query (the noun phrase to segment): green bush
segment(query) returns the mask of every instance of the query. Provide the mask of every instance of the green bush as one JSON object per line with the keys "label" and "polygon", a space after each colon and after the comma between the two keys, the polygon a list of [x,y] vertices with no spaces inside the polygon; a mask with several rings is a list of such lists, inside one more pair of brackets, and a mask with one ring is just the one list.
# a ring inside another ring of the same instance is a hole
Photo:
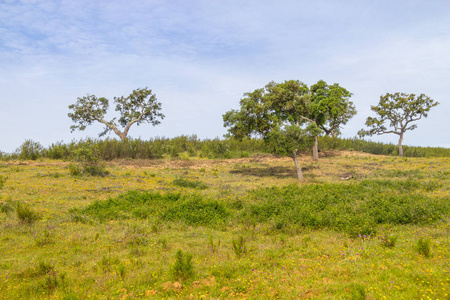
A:
{"label": "green bush", "polygon": [[255,202],[244,209],[243,214],[260,223],[271,222],[275,224],[290,224],[315,228],[330,228],[345,232],[353,236],[374,234],[379,224],[416,224],[425,223],[437,220],[450,209],[450,203],[444,199],[427,197],[418,193],[411,194],[410,190],[427,188],[419,181],[408,180],[404,181],[365,180],[358,183],[348,184],[344,183],[334,184],[309,185],[300,187],[296,185],[259,189],[249,193]]}
{"label": "green bush", "polygon": [[175,262],[172,267],[172,275],[174,280],[181,280],[183,281],[191,278],[194,274],[194,272],[192,260],[192,255],[189,253],[185,253],[180,249],[179,249],[176,254],[175,258]]}
{"label": "green bush", "polygon": [[429,238],[425,239],[421,237],[417,242],[416,248],[418,253],[428,258],[429,256],[430,258],[431,247],[431,243]]}
{"label": "green bush", "polygon": [[173,179],[173,184],[180,187],[194,188],[195,189],[203,190],[208,188],[208,186],[206,183],[196,180],[190,180],[183,178],[178,178],[174,180]]}
{"label": "green bush", "polygon": [[8,178],[8,177],[1,175],[0,176],[0,190],[3,189],[4,185],[6,182]]}
{"label": "green bush", "polygon": [[189,225],[197,226],[218,224],[224,222],[231,214],[225,209],[224,205],[216,201],[205,199],[202,196],[193,194],[181,196],[180,194],[173,193],[163,194],[150,192],[131,191],[117,197],[102,201],[97,201],[82,209],[75,209],[71,210],[74,220],[81,220],[86,219],[85,215],[91,216],[101,221],[116,219],[131,219],[129,218],[144,219],[149,218],[170,221],[182,221]]}
{"label": "green bush", "polygon": [[232,242],[232,247],[235,254],[237,258],[239,258],[244,254],[247,252],[246,243],[245,237],[241,236],[237,239],[233,239]]}
{"label": "green bush", "polygon": [[163,216],[164,220],[177,221],[182,221],[189,225],[199,226],[217,224],[223,222],[230,215],[223,205],[217,201],[205,200],[200,196],[196,195],[191,195],[183,201],[176,202],[171,208],[167,209]]}
{"label": "green bush", "polygon": [[6,202],[0,201],[0,212],[8,214],[10,212],[14,210],[10,203],[8,202]]}
{"label": "green bush", "polygon": [[366,290],[365,286],[358,283],[355,283],[351,285],[350,290],[350,295],[352,300],[362,300],[366,299]]}
{"label": "green bush", "polygon": [[16,207],[16,214],[19,220],[25,223],[31,224],[40,218],[38,214],[32,210],[29,206],[18,201]]}
{"label": "green bush", "polygon": [[18,154],[19,159],[24,160],[35,160],[41,156],[44,150],[43,146],[38,142],[35,142],[31,140],[25,140],[25,141],[16,151]]}
{"label": "green bush", "polygon": [[105,167],[104,163],[101,163],[96,150],[97,150],[95,146],[90,148],[82,148],[75,150],[74,154],[75,156],[75,161],[78,162],[78,165],[73,164],[73,163],[69,165],[69,170],[70,174],[75,175],[85,174],[93,176],[105,176],[108,172]]}
{"label": "green bush", "polygon": [[103,201],[97,201],[82,209],[70,211],[76,216],[75,219],[86,219],[82,216],[87,215],[91,216],[101,221],[116,219],[128,219],[132,218],[143,219],[150,217],[159,217],[164,213],[166,209],[174,205],[173,202],[177,201],[182,197],[178,194],[163,194],[151,192],[130,191],[115,198],[110,198]]}
{"label": "green bush", "polygon": [[390,248],[394,248],[396,244],[398,237],[393,235],[387,235],[387,234],[382,237],[381,238],[381,244],[383,247]]}

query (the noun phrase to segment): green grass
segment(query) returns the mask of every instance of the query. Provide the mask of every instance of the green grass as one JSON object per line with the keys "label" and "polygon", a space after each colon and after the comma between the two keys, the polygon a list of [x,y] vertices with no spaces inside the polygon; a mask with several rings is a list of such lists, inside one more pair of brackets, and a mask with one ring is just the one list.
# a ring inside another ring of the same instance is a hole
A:
{"label": "green grass", "polygon": [[[266,156],[226,160],[209,160],[192,157],[188,160],[132,161],[119,161],[106,165],[111,174],[104,177],[70,176],[67,162],[55,161],[12,162],[1,165],[1,175],[8,178],[0,194],[0,299],[278,299],[448,299],[449,276],[450,180],[450,160],[446,158],[400,158],[349,153],[323,158],[317,163],[306,157],[301,158],[306,180],[301,185],[295,181],[295,168],[291,160]],[[173,184],[179,178],[204,183],[209,188],[201,189]],[[355,175],[353,179],[341,181],[342,174],[351,173]],[[28,214],[38,217],[29,222],[20,219]],[[25,209],[28,213],[23,214],[16,211]]]}

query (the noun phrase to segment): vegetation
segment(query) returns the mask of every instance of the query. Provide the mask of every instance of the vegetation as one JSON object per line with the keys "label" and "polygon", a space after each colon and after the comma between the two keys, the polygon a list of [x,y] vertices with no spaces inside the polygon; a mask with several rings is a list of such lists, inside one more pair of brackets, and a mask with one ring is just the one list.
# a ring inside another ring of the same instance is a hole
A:
{"label": "vegetation", "polygon": [[[337,84],[329,86],[324,81],[320,81],[309,89],[303,82],[291,80],[279,84],[272,82],[268,84],[262,89],[258,89],[253,92],[244,94],[245,98],[240,100],[240,111],[234,110],[230,111],[223,115],[224,126],[228,128],[229,135],[239,139],[246,137],[257,136],[262,137],[271,153],[292,157],[296,167],[298,180],[303,180],[301,168],[297,157],[301,151],[314,145],[313,152],[314,161],[318,159],[318,136],[322,129],[329,133],[338,133],[340,124],[345,124],[355,113],[353,104],[348,100],[351,94]],[[327,129],[325,124],[330,125]]]}
{"label": "vegetation", "polygon": [[[99,160],[110,161],[118,159],[179,159],[184,160],[195,159],[196,157],[214,159],[251,157],[259,154],[272,152],[263,139],[248,139],[238,140],[233,138],[221,139],[209,139],[201,140],[194,135],[171,138],[155,138],[148,140],[133,139],[129,138],[124,141],[113,139],[83,139],[65,144],[60,142],[54,143],[46,148],[42,148],[35,160],[47,158],[51,159],[74,160],[76,156],[76,151],[81,148],[90,149],[96,154]],[[391,155],[398,155],[398,145],[373,142],[355,138],[348,139],[326,136],[319,136],[319,153],[322,157],[331,151],[359,151],[372,154]],[[450,157],[450,149],[439,147],[423,147],[403,146],[404,157]],[[2,153],[0,159],[4,161],[22,159],[19,151],[10,154]]]}
{"label": "vegetation", "polygon": [[278,84],[272,81],[264,87],[253,92],[244,94],[245,98],[240,101],[240,111],[232,110],[223,115],[224,126],[228,128],[229,135],[239,139],[255,135],[260,136],[269,141],[273,153],[290,156],[296,165],[298,172],[298,178],[302,180],[301,170],[296,159],[298,152],[311,145],[308,137],[314,138],[313,159],[318,161],[318,137],[322,130],[327,134],[337,135],[340,131],[340,126],[346,123],[356,112],[353,104],[349,99],[352,94],[337,84],[328,85],[325,81],[321,80],[310,87],[300,81],[290,80]]}
{"label": "vegetation", "polygon": [[[289,158],[252,154],[248,157],[229,159],[211,159],[196,157],[155,160],[119,160],[107,162],[109,176],[71,175],[67,172],[70,162],[42,158],[38,161],[8,161],[0,164],[0,173],[9,179],[0,191],[0,288],[4,299],[87,299],[91,298],[134,299],[148,298],[161,299],[244,299],[304,298],[327,299],[392,299],[448,298],[449,222],[450,204],[450,158],[404,158],[351,151],[339,152],[333,150],[325,154],[318,165],[307,155],[298,156],[303,166],[304,181],[300,186],[292,176],[296,172]],[[344,140],[328,137],[320,142],[321,147],[358,146],[361,140]],[[176,184],[178,179],[206,184],[208,188],[202,189]],[[383,150],[386,145],[375,143],[369,147]],[[201,143],[193,149],[202,149]]]}
{"label": "vegetation", "polygon": [[[364,136],[378,134],[378,135],[392,133],[399,136],[398,147],[398,151],[400,156],[404,155],[402,144],[405,131],[417,129],[417,124],[410,124],[419,120],[423,117],[427,117],[431,108],[436,106],[439,104],[424,94],[417,96],[414,94],[399,93],[391,94],[387,93],[386,95],[380,97],[379,105],[370,107],[379,117],[368,117],[365,124],[371,129],[367,130],[360,130],[358,134],[362,137]],[[387,129],[385,122],[389,122],[389,127],[393,129]]]}
{"label": "vegetation", "polygon": [[77,149],[74,152],[75,159],[76,163],[69,164],[69,171],[71,175],[81,175],[83,174],[95,176],[104,176],[109,173],[106,169],[104,164],[100,162],[97,147],[94,146],[89,148],[85,147]]}
{"label": "vegetation", "polygon": [[[119,112],[120,116],[117,124],[115,118],[110,121],[105,120],[105,116],[109,107],[109,100],[103,97],[98,98],[94,95],[88,95],[77,99],[76,103],[69,106],[72,112],[67,115],[77,124],[71,126],[71,131],[79,130],[84,131],[86,127],[94,122],[98,122],[105,125],[105,130],[98,136],[103,136],[112,130],[122,140],[126,140],[130,127],[135,124],[139,125],[143,123],[149,123],[154,126],[160,124],[159,119],[163,119],[164,115],[160,113],[161,107],[161,103],[157,102],[156,96],[148,88],[134,90],[128,97],[114,97],[114,103],[116,104],[115,111]],[[122,126],[123,130],[118,129],[118,123]]]}

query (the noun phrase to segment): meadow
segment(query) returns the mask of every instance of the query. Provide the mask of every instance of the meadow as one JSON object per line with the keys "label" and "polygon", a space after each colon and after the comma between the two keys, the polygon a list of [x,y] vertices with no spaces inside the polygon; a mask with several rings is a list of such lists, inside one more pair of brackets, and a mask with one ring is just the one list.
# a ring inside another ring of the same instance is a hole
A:
{"label": "meadow", "polygon": [[387,299],[449,299],[450,157],[401,157],[376,155],[353,151],[323,151],[319,162],[313,162],[308,154],[300,158],[305,177],[305,182],[298,183],[292,160],[267,154],[246,154],[241,158],[216,159],[185,154],[154,159],[117,159],[106,162],[104,176],[74,175],[70,162],[40,157],[35,160],[7,160],[0,163],[0,299]]}

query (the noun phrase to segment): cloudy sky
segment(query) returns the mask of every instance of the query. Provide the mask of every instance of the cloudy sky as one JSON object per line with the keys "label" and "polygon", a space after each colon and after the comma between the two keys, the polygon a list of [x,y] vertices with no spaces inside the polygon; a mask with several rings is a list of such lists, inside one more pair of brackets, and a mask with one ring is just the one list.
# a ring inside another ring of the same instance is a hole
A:
{"label": "cloudy sky", "polygon": [[[388,92],[424,93],[440,103],[426,119],[419,121],[417,130],[406,133],[404,143],[408,145],[450,147],[449,121],[450,111],[450,0],[376,0],[320,0],[314,1],[292,0],[93,0],[0,0],[0,151],[12,152],[27,138],[47,146],[55,142],[97,136],[103,128],[99,123],[84,131],[70,132],[69,105],[75,103],[77,98],[90,94],[111,99],[116,96],[127,96],[133,89],[149,87],[156,94],[166,116],[161,125],[156,127],[146,124],[130,129],[130,137],[146,139],[158,136],[171,137],[194,134],[201,138],[222,137],[226,130],[223,126],[222,115],[230,109],[237,109],[244,93],[262,87],[270,81],[299,80],[310,85],[322,79],[330,83],[338,83],[350,91],[358,113],[344,128],[342,137],[354,137],[371,113],[370,106],[378,103],[380,96]],[[396,135],[371,138],[377,141],[396,142]]]}

